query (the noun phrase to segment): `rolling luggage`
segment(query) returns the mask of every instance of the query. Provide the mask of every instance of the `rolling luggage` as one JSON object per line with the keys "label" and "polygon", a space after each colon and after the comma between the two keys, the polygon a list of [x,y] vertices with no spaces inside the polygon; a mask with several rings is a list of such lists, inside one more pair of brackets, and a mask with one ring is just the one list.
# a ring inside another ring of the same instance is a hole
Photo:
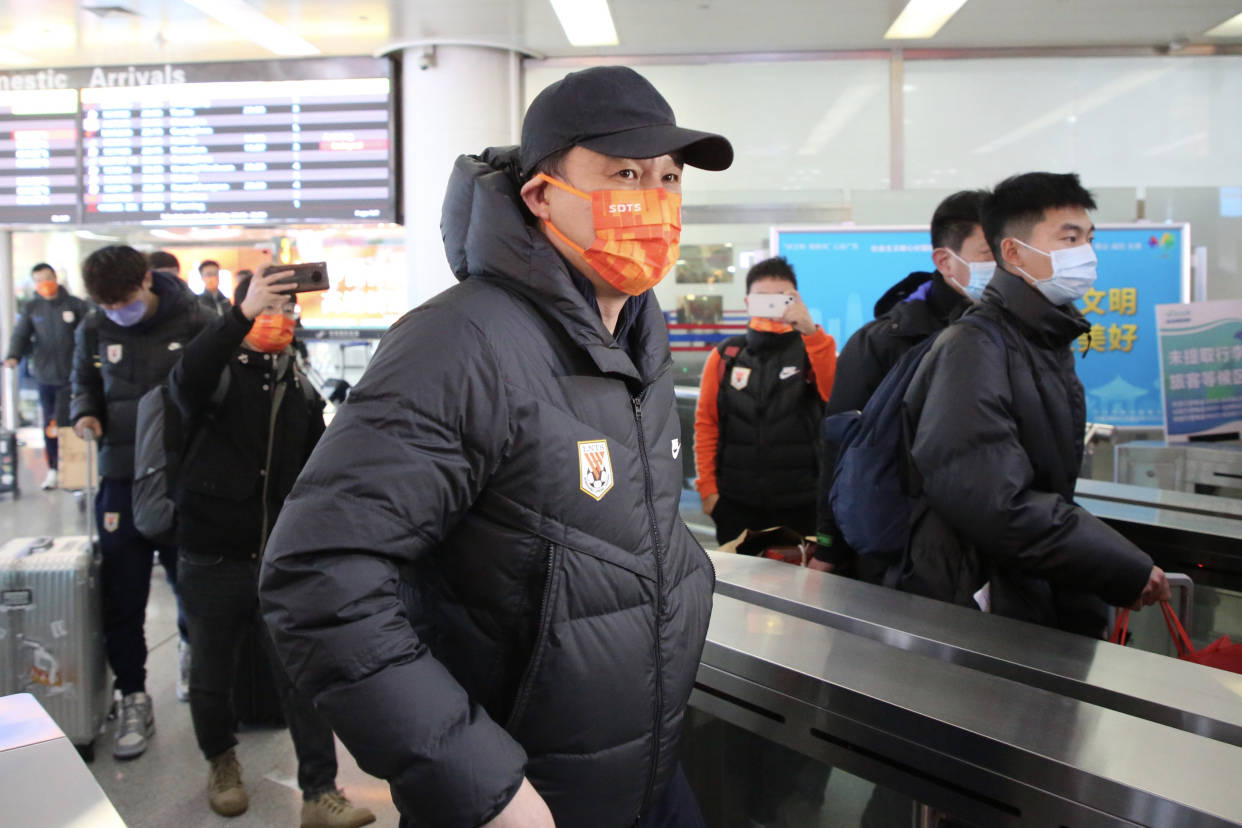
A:
{"label": "rolling luggage", "polygon": [[86,535],[57,538],[17,538],[0,545],[0,696],[20,692],[32,693],[88,761],[93,757],[93,746],[109,710],[111,696],[102,635],[102,615],[99,564],[92,542]]}
{"label": "rolling luggage", "polygon": [[18,451],[17,436],[15,432],[6,430],[0,430],[0,495],[7,495],[16,499],[20,494],[18,483]]}
{"label": "rolling luggage", "polygon": [[233,703],[238,725],[244,727],[280,728],[285,726],[281,702],[268,656],[259,642],[254,630],[247,632],[242,643],[233,690]]}
{"label": "rolling luggage", "polygon": [[0,545],[0,696],[20,692],[31,692],[88,762],[93,758],[94,745],[108,713],[112,697],[102,633],[102,593],[100,583],[100,565],[92,513],[87,536],[17,538]]}

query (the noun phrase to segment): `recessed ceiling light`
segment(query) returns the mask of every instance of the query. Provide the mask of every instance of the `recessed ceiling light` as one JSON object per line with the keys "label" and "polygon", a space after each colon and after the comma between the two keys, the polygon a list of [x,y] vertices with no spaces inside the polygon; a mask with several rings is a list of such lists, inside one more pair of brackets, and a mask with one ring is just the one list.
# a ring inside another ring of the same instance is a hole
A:
{"label": "recessed ceiling light", "polygon": [[954,14],[965,4],[966,0],[910,0],[884,35],[884,39],[924,39],[933,37]]}
{"label": "recessed ceiling light", "polygon": [[613,20],[606,0],[549,0],[570,44],[578,47],[618,45],[619,41]]}
{"label": "recessed ceiling light", "polygon": [[321,50],[292,30],[263,14],[243,0],[184,0],[187,4],[223,24],[232,28],[238,37],[250,40],[276,54],[284,56],[307,56],[321,54]]}
{"label": "recessed ceiling light", "polygon": [[1238,14],[1219,24],[1206,32],[1206,35],[1212,37],[1242,37],[1242,14]]}

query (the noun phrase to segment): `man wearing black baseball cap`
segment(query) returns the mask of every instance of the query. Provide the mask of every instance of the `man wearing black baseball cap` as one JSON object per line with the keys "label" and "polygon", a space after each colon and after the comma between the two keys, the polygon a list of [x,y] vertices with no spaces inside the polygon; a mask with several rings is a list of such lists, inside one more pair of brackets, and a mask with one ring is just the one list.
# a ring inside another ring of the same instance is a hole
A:
{"label": "man wearing black baseball cap", "polygon": [[598,67],[570,74],[538,95],[527,113],[520,147],[494,148],[456,161],[441,219],[446,252],[460,283],[412,311],[393,327],[308,463],[273,532],[263,571],[263,608],[285,665],[367,771],[388,780],[406,825],[512,828],[703,825],[676,758],[683,718],[710,616],[713,576],[710,562],[677,515],[681,483],[681,434],[675,409],[667,328],[651,290],[678,258],[682,167],[722,170],[732,162],[732,147],[722,136],[678,127],[668,104],[645,78],[625,67]]}

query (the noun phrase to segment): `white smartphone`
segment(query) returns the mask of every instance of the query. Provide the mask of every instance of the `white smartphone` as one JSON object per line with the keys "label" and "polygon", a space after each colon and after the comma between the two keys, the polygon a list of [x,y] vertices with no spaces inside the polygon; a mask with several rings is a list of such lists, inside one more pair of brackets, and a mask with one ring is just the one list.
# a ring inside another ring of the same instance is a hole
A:
{"label": "white smartphone", "polygon": [[751,317],[771,318],[778,319],[783,318],[786,310],[794,299],[793,295],[780,293],[756,293],[748,295],[748,312]]}

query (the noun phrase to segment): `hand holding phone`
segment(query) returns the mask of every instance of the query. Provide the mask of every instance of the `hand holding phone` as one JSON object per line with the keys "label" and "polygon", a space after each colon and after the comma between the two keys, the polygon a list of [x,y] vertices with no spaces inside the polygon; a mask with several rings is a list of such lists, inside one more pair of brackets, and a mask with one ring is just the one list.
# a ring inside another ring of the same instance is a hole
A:
{"label": "hand holding phone", "polygon": [[293,292],[298,293],[329,290],[329,285],[327,267],[325,262],[311,262],[277,266],[282,273],[289,271],[289,275],[282,277],[277,284],[295,284]]}
{"label": "hand holding phone", "polygon": [[793,294],[777,293],[753,293],[748,296],[748,312],[751,317],[782,319],[787,309],[794,300]]}

